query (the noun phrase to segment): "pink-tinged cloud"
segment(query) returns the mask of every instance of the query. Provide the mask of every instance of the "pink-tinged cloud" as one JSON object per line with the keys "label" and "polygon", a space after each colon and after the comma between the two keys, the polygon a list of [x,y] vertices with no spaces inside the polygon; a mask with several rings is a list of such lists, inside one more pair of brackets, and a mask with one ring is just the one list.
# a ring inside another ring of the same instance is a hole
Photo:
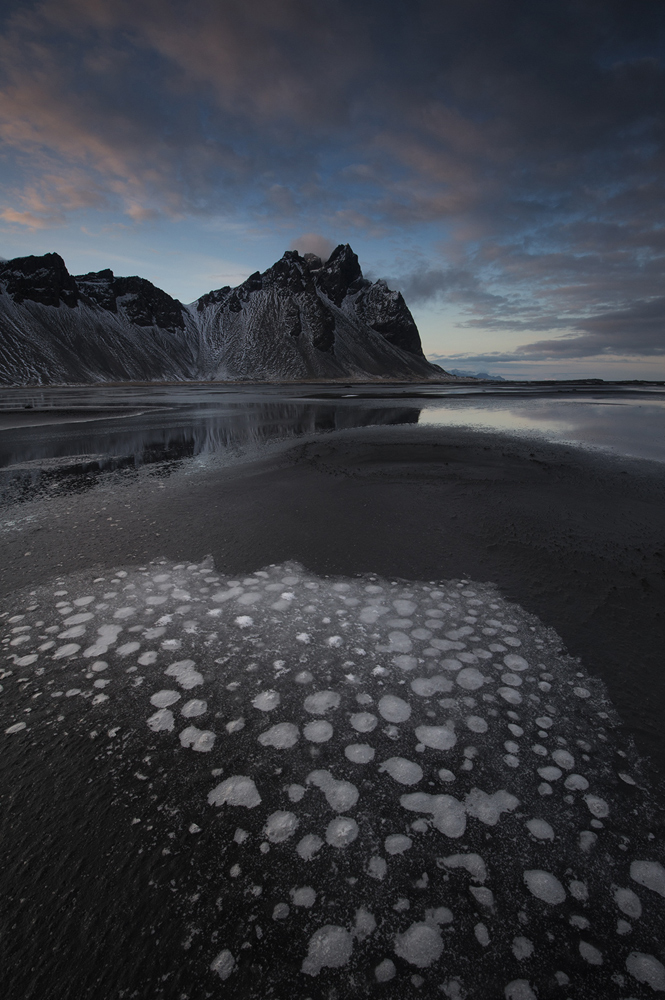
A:
{"label": "pink-tinged cloud", "polygon": [[318,233],[305,233],[291,241],[290,248],[298,251],[301,255],[307,253],[312,253],[318,256],[325,262],[335,248],[336,245],[334,241],[323,235]]}
{"label": "pink-tinged cloud", "polygon": [[6,222],[26,227],[29,229],[38,229],[49,228],[52,222],[44,216],[39,216],[27,211],[21,211],[11,208],[0,209],[0,217]]}

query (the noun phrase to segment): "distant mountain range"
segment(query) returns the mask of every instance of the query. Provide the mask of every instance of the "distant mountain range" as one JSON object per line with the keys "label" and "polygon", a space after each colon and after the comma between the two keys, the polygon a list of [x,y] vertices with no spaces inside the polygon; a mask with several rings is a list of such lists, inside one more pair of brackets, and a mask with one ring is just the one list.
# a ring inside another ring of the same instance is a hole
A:
{"label": "distant mountain range", "polygon": [[0,383],[7,385],[143,381],[219,380],[228,381],[348,380],[355,381],[456,381],[456,377],[424,358],[417,326],[400,292],[391,291],[383,281],[371,282],[364,278],[355,253],[348,244],[338,246],[325,263],[316,255],[289,251],[263,274],[256,272],[236,288],[222,287],[186,306],[141,277],[117,277],[110,269],[71,276],[57,253],[0,261]]}
{"label": "distant mountain range", "polygon": [[495,374],[490,374],[486,372],[474,372],[467,370],[462,370],[455,368],[450,368],[449,371],[450,374],[462,377],[472,377],[480,380],[501,381],[506,381],[502,376]]}

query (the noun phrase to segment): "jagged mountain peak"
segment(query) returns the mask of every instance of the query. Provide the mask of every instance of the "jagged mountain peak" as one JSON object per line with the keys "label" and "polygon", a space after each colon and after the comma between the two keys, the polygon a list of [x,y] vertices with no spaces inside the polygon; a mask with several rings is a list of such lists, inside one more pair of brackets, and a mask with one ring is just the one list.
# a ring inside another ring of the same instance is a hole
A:
{"label": "jagged mountain peak", "polygon": [[360,285],[364,280],[357,255],[353,251],[349,244],[343,244],[337,246],[318,273],[317,278],[318,285],[338,307],[349,292],[360,289]]}

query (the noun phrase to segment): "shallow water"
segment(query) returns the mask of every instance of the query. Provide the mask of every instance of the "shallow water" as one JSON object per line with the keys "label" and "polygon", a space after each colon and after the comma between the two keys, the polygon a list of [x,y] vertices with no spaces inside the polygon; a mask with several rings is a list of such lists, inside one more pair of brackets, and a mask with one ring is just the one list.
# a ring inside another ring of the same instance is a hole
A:
{"label": "shallow water", "polygon": [[421,411],[419,423],[427,425],[471,427],[545,439],[586,448],[599,449],[610,453],[665,462],[665,394],[643,395],[618,395],[610,400],[594,395],[575,393],[575,395],[556,399],[546,396],[515,400],[508,398],[486,399],[480,407],[473,398],[462,401],[458,399],[447,400],[445,407],[429,406]]}
{"label": "shallow water", "polygon": [[478,428],[536,439],[563,442],[612,454],[665,461],[665,388],[661,385],[580,385],[572,383],[510,384],[503,385],[368,387],[225,387],[193,386],[48,388],[5,390],[0,395],[0,502],[14,502],[48,490],[79,489],[95,482],[100,473],[209,456],[232,463],[241,454],[258,454],[269,443],[346,428],[400,424]]}

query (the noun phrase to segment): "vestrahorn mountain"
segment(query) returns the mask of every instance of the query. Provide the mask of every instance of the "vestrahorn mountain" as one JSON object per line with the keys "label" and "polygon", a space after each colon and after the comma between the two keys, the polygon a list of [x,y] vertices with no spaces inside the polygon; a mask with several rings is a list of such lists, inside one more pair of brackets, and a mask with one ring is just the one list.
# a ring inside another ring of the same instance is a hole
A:
{"label": "vestrahorn mountain", "polygon": [[187,307],[146,280],[138,277],[116,277],[110,269],[72,277],[58,253],[0,261],[0,383],[7,385],[182,380],[238,381],[341,380],[362,381],[455,381],[455,377],[425,360],[416,324],[400,292],[391,291],[384,282],[364,279],[357,257],[348,244],[338,246],[325,263],[316,255],[289,251],[263,274],[256,272],[236,288],[225,287],[209,292]]}

